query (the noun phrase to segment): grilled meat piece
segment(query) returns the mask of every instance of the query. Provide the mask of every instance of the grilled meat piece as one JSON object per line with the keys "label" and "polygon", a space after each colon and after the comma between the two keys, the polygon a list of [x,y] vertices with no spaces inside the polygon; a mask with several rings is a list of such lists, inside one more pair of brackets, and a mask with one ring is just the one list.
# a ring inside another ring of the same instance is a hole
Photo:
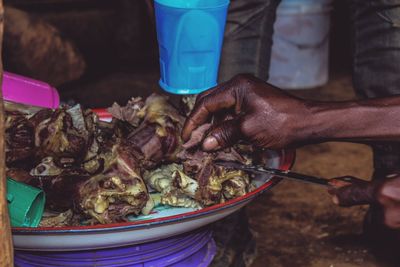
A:
{"label": "grilled meat piece", "polygon": [[27,168],[32,167],[32,161],[34,157],[35,153],[34,134],[34,125],[26,118],[20,114],[7,114],[6,121],[5,139],[6,145],[6,162],[9,167],[18,167]]}
{"label": "grilled meat piece", "polygon": [[146,99],[145,104],[141,111],[137,115],[143,118],[143,120],[136,130],[135,130],[127,136],[127,143],[132,147],[141,152],[143,156],[141,164],[145,169],[151,169],[156,167],[163,162],[171,162],[176,161],[176,156],[181,148],[181,142],[180,133],[184,120],[184,119],[172,105],[168,103],[168,98],[164,96],[153,94]]}
{"label": "grilled meat piece", "polygon": [[[42,188],[46,194],[47,208],[60,212],[73,211],[75,218],[85,218],[92,223],[112,223],[127,220],[128,215],[148,214],[155,205],[149,194],[146,183],[160,193],[161,204],[184,207],[199,208],[219,203],[246,194],[251,188],[249,177],[241,171],[229,170],[214,164],[214,160],[227,160],[250,164],[253,160],[253,155],[259,155],[254,147],[243,145],[221,151],[209,153],[202,151],[200,145],[211,125],[207,124],[194,131],[188,143],[184,144],[179,136],[185,119],[177,109],[169,103],[167,97],[153,94],[144,101],[140,98],[133,98],[124,108],[115,103],[109,110],[115,118],[110,122],[99,121],[98,117],[90,110],[84,110],[78,105],[71,107],[64,107],[54,110],[23,106],[18,104],[6,104],[6,116],[7,173],[34,186]],[[262,156],[256,160],[262,162]]]}
{"label": "grilled meat piece", "polygon": [[160,202],[162,204],[180,207],[188,207],[197,209],[201,209],[201,204],[194,199],[194,197],[198,189],[198,183],[194,180],[187,176],[182,172],[182,166],[175,164],[169,165],[164,165],[154,171],[148,172],[144,176],[147,184],[157,191],[160,192],[161,196]]}

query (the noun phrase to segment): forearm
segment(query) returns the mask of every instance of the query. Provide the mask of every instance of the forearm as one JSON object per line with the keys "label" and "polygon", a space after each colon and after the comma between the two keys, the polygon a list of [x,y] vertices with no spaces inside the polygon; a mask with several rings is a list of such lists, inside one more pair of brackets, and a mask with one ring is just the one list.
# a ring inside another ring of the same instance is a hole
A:
{"label": "forearm", "polygon": [[390,141],[400,141],[400,97],[394,97],[359,101],[355,101],[332,103],[323,103],[319,102],[310,104],[309,108],[309,112],[311,119],[307,121],[307,138],[311,141],[346,140],[351,141],[385,140]]}

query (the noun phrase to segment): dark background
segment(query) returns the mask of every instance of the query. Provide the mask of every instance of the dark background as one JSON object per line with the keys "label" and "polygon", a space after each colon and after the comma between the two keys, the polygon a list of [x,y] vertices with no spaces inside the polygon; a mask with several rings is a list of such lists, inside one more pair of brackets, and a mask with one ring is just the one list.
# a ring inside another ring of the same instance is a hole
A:
{"label": "dark background", "polygon": [[[58,29],[62,37],[72,42],[75,46],[86,64],[86,68],[78,78],[72,80],[59,78],[55,85],[59,91],[63,100],[76,100],[89,107],[107,106],[116,101],[122,104],[133,95],[145,95],[152,91],[157,90],[158,70],[158,59],[155,26],[144,0],[115,0],[111,1],[99,0],[6,0],[5,4],[27,12],[32,18],[42,20]],[[332,78],[339,73],[350,73],[351,67],[350,23],[346,1],[335,1],[332,13],[330,70]],[[50,82],[56,74],[36,73],[44,64],[36,66],[33,70],[27,70],[21,67],[26,59],[22,58],[18,63],[14,63],[15,53],[10,56],[10,52],[14,49],[13,45],[7,45],[7,39],[3,51],[4,66],[6,70]],[[7,26],[7,10],[6,12],[6,28]],[[57,62],[62,62],[62,57]]]}

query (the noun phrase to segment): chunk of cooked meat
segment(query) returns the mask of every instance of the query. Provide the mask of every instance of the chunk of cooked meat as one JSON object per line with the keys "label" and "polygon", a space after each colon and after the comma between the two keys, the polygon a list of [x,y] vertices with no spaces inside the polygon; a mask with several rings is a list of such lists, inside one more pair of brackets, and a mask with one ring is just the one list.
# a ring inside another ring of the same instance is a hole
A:
{"label": "chunk of cooked meat", "polygon": [[201,204],[194,199],[194,197],[198,189],[198,182],[185,175],[182,171],[182,167],[176,164],[172,164],[170,165],[164,165],[154,171],[148,172],[144,176],[146,181],[150,186],[161,194],[161,203],[167,205],[181,207],[188,207],[197,209],[201,208]]}
{"label": "chunk of cooked meat", "polygon": [[[109,110],[114,117],[111,122],[100,121],[91,110],[84,110],[78,105],[71,107],[64,107],[54,110],[31,107],[9,103],[6,106],[7,173],[45,191],[47,208],[59,212],[73,211],[74,215],[78,215],[92,223],[112,223],[126,220],[129,215],[148,214],[155,205],[147,189],[147,185],[160,193],[161,204],[182,207],[198,208],[220,203],[245,194],[251,190],[250,178],[243,171],[229,170],[214,164],[216,160],[236,161],[250,165],[254,160],[262,162],[262,158],[254,147],[242,145],[220,151],[209,153],[201,150],[200,145],[212,124],[206,124],[194,131],[189,141],[183,145],[180,135],[185,117],[169,102],[166,96],[153,94],[145,100],[134,98],[125,106],[113,105]],[[62,224],[67,221],[67,213],[57,219]]]}
{"label": "chunk of cooked meat", "polygon": [[20,114],[7,114],[6,121],[5,139],[6,145],[6,162],[8,166],[13,167],[18,166],[27,168],[31,167],[32,161],[35,154],[34,133],[34,125],[26,118]]}
{"label": "chunk of cooked meat", "polygon": [[140,171],[140,167],[134,153],[130,149],[122,143],[114,146],[113,150],[113,154],[105,170],[101,173],[88,179],[79,185],[77,195],[74,200],[76,207],[86,214],[96,219],[101,223],[110,223],[125,220],[126,216],[130,214],[134,214],[138,215],[150,200],[146,185],[141,177]]}
{"label": "chunk of cooked meat", "polygon": [[130,124],[135,127],[138,127],[141,120],[143,119],[142,110],[145,104],[141,97],[137,97],[130,100],[129,100],[126,106],[121,107],[118,103],[114,103],[111,107],[107,109],[110,114],[115,118],[121,121],[124,121]]}
{"label": "chunk of cooked meat", "polygon": [[[204,166],[197,175],[196,178],[199,184],[199,190],[196,195],[196,199],[206,206],[217,204],[223,202],[228,199],[231,199],[230,195],[226,194],[223,194],[224,183],[232,179],[239,177],[245,177],[247,180],[248,178],[247,174],[242,171],[236,170],[228,170],[220,166],[216,166],[213,162],[212,158],[207,158]],[[249,188],[247,183],[243,183],[241,184],[236,184],[241,187],[236,190],[247,193]]]}

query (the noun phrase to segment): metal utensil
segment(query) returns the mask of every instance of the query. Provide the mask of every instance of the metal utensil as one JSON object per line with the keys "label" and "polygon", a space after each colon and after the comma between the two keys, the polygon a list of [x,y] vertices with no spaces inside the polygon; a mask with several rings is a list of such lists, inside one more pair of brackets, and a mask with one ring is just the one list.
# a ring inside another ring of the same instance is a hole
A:
{"label": "metal utensil", "polygon": [[285,171],[277,169],[268,168],[257,166],[250,166],[235,162],[221,161],[217,161],[216,164],[222,166],[241,170],[253,173],[266,174],[273,175],[282,178],[287,178],[293,180],[319,185],[327,187],[333,186],[330,184],[328,179],[307,175],[290,171],[289,170]]}

